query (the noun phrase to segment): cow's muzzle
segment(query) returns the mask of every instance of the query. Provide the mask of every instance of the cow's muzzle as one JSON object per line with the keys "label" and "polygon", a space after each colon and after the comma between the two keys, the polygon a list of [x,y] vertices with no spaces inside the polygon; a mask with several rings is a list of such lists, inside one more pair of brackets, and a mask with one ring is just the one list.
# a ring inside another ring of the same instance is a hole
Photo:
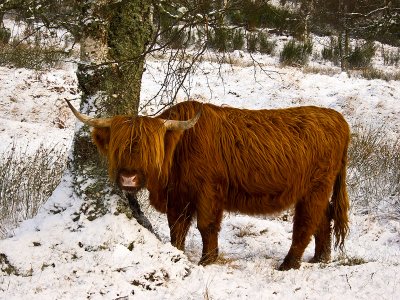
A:
{"label": "cow's muzzle", "polygon": [[118,171],[117,182],[118,186],[124,191],[128,192],[135,193],[142,189],[145,186],[144,177],[142,173],[137,171],[131,171],[123,170],[119,172]]}

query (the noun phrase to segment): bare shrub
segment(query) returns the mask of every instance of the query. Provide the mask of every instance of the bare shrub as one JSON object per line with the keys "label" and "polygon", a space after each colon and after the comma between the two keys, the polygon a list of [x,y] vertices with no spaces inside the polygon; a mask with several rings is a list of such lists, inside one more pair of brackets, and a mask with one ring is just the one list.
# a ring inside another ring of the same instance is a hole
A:
{"label": "bare shrub", "polygon": [[351,49],[348,55],[345,59],[350,69],[356,69],[363,68],[367,67],[371,65],[372,59],[375,55],[376,48],[373,42],[366,42],[362,44],[358,44],[352,49]]}
{"label": "bare shrub", "polygon": [[8,152],[3,155],[0,161],[0,237],[4,236],[22,220],[33,217],[38,211],[41,206],[48,198],[59,183],[62,175],[66,167],[67,157],[67,153],[64,148],[60,147],[47,148],[42,144],[34,153],[30,153],[26,150],[18,149],[14,144]]}
{"label": "bare shrub", "polygon": [[386,81],[395,80],[399,80],[400,76],[400,72],[389,72],[376,69],[372,67],[362,68],[361,73],[362,77],[367,79],[370,80],[377,79],[381,79]]}
{"label": "bare shrub", "polygon": [[276,46],[276,42],[275,41],[271,41],[266,33],[262,32],[261,31],[258,35],[260,53],[266,54],[273,55],[274,50]]}
{"label": "bare shrub", "polygon": [[242,50],[244,46],[245,42],[245,40],[244,33],[239,29],[236,30],[235,29],[233,34],[232,41],[233,50]]}
{"label": "bare shrub", "polygon": [[321,54],[323,59],[326,60],[333,62],[334,65],[338,66],[340,63],[340,50],[337,38],[335,37],[330,37],[330,44],[322,49]]}
{"label": "bare shrub", "polygon": [[382,51],[381,51],[384,62],[384,65],[389,66],[389,65],[394,66],[398,66],[400,62],[400,49],[397,49],[397,51],[393,50],[385,50],[383,46],[382,47]]}
{"label": "bare shrub", "polygon": [[308,62],[309,58],[312,53],[313,45],[311,41],[302,42],[298,42],[293,39],[284,45],[283,49],[280,54],[280,63],[285,66],[289,65],[294,66],[303,66]]}
{"label": "bare shrub", "polygon": [[246,34],[247,46],[247,51],[251,53],[253,53],[257,51],[257,47],[258,41],[257,35],[251,32],[250,32]]}
{"label": "bare shrub", "polygon": [[392,140],[388,139],[383,128],[377,128],[359,126],[354,128],[350,145],[349,152],[348,182],[350,198],[352,201],[352,208],[355,212],[363,214],[371,214],[389,217],[400,218],[400,140]]}
{"label": "bare shrub", "polygon": [[8,43],[10,39],[11,35],[11,33],[9,29],[1,26],[1,23],[0,26],[0,43],[3,47],[3,45]]}
{"label": "bare shrub", "polygon": [[8,66],[10,65],[19,68],[25,68],[37,70],[48,69],[53,67],[57,67],[61,61],[65,60],[70,54],[54,47],[31,46],[26,44],[18,43],[8,45],[3,45],[0,49],[0,66]]}

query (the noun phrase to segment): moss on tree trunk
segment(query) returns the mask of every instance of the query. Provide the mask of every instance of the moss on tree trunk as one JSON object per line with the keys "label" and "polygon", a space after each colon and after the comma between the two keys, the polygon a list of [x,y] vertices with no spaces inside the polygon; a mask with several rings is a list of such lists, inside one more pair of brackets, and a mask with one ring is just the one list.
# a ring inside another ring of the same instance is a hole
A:
{"label": "moss on tree trunk", "polygon": [[151,14],[149,1],[138,0],[130,1],[125,0],[110,5],[110,13],[107,17],[109,18],[108,37],[107,42],[109,49],[109,58],[112,62],[110,76],[106,86],[108,93],[112,98],[110,110],[113,114],[124,114],[128,113],[136,115],[138,110],[140,95],[140,89],[144,63],[144,53],[152,35],[152,27],[150,18]]}
{"label": "moss on tree trunk", "polygon": [[[82,13],[91,17],[82,17],[86,20],[80,33],[81,39],[81,61],[78,67],[77,75],[80,88],[82,92],[81,111],[88,114],[104,117],[119,114],[137,114],[139,105],[141,84],[146,46],[152,36],[152,26],[150,16],[151,8],[149,0],[130,0],[117,1],[104,0],[95,2],[88,1]],[[119,192],[108,181],[106,163],[103,163],[90,139],[89,127],[84,126],[75,133],[73,152],[73,160],[71,166],[73,170],[75,191],[85,200],[80,210],[91,220],[110,212],[110,203],[106,203],[104,199],[109,199],[110,194]]]}

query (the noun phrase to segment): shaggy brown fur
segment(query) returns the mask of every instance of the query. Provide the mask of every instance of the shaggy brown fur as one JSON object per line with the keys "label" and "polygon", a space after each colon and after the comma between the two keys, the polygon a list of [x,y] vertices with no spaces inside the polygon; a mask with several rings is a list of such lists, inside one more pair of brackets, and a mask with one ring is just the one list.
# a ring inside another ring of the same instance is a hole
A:
{"label": "shaggy brown fur", "polygon": [[[150,203],[159,211],[167,213],[172,244],[183,251],[187,232],[193,217],[197,215],[197,225],[202,237],[203,245],[201,264],[213,263],[218,255],[218,235],[224,210],[254,215],[275,213],[294,206],[295,210],[292,241],[290,249],[281,266],[281,270],[299,268],[302,255],[312,236],[315,236],[315,253],[312,262],[326,262],[330,260],[331,250],[331,219],[337,247],[343,248],[348,229],[348,214],[349,204],[345,185],[347,152],[349,140],[349,127],[342,115],[331,109],[315,107],[304,107],[270,110],[247,110],[203,104],[192,101],[178,104],[163,112],[159,118],[118,116],[114,117],[110,128],[94,128],[93,139],[100,151],[108,157],[110,176],[118,182],[121,173],[135,175],[141,186],[133,191],[146,186],[150,193]],[[170,131],[165,129],[162,119],[185,120],[192,118],[201,107],[202,111],[201,117],[193,128],[183,131]]]}

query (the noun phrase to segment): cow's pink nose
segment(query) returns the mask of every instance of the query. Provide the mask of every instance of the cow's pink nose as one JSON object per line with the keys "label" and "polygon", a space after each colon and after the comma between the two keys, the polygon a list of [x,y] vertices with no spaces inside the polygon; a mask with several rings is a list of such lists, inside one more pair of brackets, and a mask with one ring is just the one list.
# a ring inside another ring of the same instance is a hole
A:
{"label": "cow's pink nose", "polygon": [[120,182],[122,187],[140,187],[139,176],[135,174],[135,175],[128,176],[124,175],[120,175]]}

